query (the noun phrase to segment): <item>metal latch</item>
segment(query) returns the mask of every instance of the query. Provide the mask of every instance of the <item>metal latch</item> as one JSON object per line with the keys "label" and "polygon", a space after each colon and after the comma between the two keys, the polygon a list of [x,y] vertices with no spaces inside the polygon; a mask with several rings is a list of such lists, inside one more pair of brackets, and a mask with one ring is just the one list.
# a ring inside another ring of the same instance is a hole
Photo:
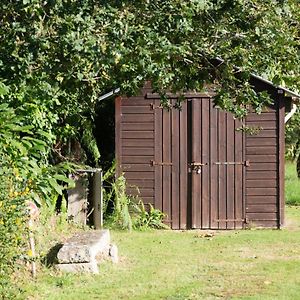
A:
{"label": "metal latch", "polygon": [[195,167],[207,165],[209,164],[207,163],[193,162],[192,163],[191,161],[190,166]]}
{"label": "metal latch", "polygon": [[208,163],[192,162],[189,165],[188,173],[189,172],[190,174],[193,170],[197,173],[195,174],[201,174],[202,170],[201,169],[202,166],[208,165]]}
{"label": "metal latch", "polygon": [[161,166],[171,166],[174,164],[171,162],[157,162],[153,160],[150,160],[150,165],[153,166],[158,166],[156,165]]}

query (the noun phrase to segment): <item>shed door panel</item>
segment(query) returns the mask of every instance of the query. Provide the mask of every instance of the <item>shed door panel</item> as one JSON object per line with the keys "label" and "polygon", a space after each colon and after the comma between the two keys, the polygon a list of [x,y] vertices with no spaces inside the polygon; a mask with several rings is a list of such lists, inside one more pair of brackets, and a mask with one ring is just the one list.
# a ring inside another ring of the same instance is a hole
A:
{"label": "shed door panel", "polygon": [[[155,159],[153,165],[155,176],[155,207],[163,211],[167,216],[165,222],[174,229],[183,229],[187,228],[187,214],[188,186],[187,182],[188,178],[187,169],[187,103],[182,103],[182,110],[174,109],[167,110],[160,107],[160,99],[154,100],[155,120]],[[172,99],[172,105],[175,104],[176,99]]]}
{"label": "shed door panel", "polygon": [[[127,131],[143,131],[144,127],[137,125],[132,127],[130,122],[138,122],[131,119],[123,124],[126,128],[122,136],[124,157],[122,163],[126,166],[126,152],[129,146],[134,148],[130,155],[131,169],[124,172],[130,184],[140,187],[141,196],[147,204],[148,198],[154,197],[154,206],[167,214],[166,223],[174,229],[197,228],[226,229],[241,228],[244,223],[244,164],[244,140],[242,132],[235,130],[241,125],[238,121],[233,119],[231,115],[214,108],[211,100],[207,98],[201,99],[197,98],[182,102],[182,110],[174,109],[167,110],[160,107],[160,99],[152,99],[150,110],[155,126],[147,128],[149,134],[153,133],[154,141],[154,155],[147,155],[150,150],[140,146],[146,137],[142,135],[137,139],[133,139],[135,134],[128,139],[128,143],[134,141],[134,145],[125,146]],[[143,175],[149,174],[153,174],[154,183],[150,182],[154,187],[154,196],[145,193],[151,190],[144,184]],[[144,166],[139,160],[137,165],[132,164],[141,157],[137,154],[143,155],[143,164],[148,162],[147,173],[141,173],[136,167]],[[175,104],[176,99],[172,99],[171,105]],[[143,126],[148,123],[144,120]]]}
{"label": "shed door panel", "polygon": [[243,189],[244,171],[243,132],[235,130],[240,126],[240,122],[233,119],[232,115],[224,112],[213,107],[213,102],[209,98],[201,99],[196,99],[190,100],[191,111],[190,132],[190,137],[191,153],[189,165],[191,186],[191,228],[214,229],[227,229],[242,228],[244,221],[244,193]]}

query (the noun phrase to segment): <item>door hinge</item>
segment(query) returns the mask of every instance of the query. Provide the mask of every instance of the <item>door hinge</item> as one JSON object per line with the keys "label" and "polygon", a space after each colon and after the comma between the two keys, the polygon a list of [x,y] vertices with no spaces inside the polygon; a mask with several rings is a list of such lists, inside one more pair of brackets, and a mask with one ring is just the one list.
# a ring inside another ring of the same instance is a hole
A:
{"label": "door hinge", "polygon": [[239,219],[216,219],[213,221],[218,222],[242,222],[247,223],[247,222],[246,218],[243,218]]}
{"label": "door hinge", "polygon": [[250,166],[250,162],[248,161],[242,161],[240,162],[215,162],[212,164],[219,165],[243,165],[247,167]]}
{"label": "door hinge", "polygon": [[150,166],[171,166],[174,164],[171,162],[157,162],[153,160],[150,160]]}
{"label": "door hinge", "polygon": [[150,109],[152,110],[159,109],[163,109],[163,106],[161,105],[156,105],[153,103],[150,104]]}

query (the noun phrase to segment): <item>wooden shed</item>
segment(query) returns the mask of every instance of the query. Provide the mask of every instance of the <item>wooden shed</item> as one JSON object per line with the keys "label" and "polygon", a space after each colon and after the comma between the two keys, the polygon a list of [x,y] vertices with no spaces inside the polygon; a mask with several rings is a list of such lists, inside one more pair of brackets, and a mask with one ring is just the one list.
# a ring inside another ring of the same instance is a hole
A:
{"label": "wooden shed", "polygon": [[[139,96],[131,97],[118,96],[116,100],[115,112],[116,122],[116,157],[118,174],[124,172],[127,182],[127,193],[134,195],[139,195],[145,204],[150,203],[168,215],[165,222],[174,229],[238,229],[250,226],[281,228],[284,220],[284,121],[286,108],[290,106],[292,96],[297,95],[286,89],[276,87],[271,83],[253,74],[251,83],[257,91],[267,90],[273,99],[273,104],[266,108],[260,115],[249,113],[244,121],[245,124],[259,129],[257,134],[251,135],[241,130],[241,122],[233,118],[231,114],[214,107],[212,93],[187,93],[181,109],[162,109],[159,95],[152,92],[151,85],[145,85]],[[179,95],[168,94],[171,104],[175,104]]]}

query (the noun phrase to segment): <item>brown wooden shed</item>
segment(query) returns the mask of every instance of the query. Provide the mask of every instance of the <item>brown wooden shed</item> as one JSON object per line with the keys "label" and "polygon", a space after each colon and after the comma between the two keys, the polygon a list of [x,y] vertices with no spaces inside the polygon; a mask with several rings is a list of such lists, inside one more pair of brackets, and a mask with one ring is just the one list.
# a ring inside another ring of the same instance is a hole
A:
{"label": "brown wooden shed", "polygon": [[[150,84],[146,85],[137,97],[116,97],[116,157],[118,174],[124,172],[127,182],[127,193],[134,195],[139,195],[145,204],[150,203],[167,214],[166,222],[174,229],[238,229],[250,226],[280,228],[284,223],[284,121],[286,107],[290,106],[292,96],[298,96],[287,89],[276,87],[271,83],[253,74],[251,83],[257,91],[267,90],[275,102],[259,114],[249,113],[244,121],[247,125],[261,128],[257,135],[251,135],[237,129],[241,127],[241,122],[233,118],[231,114],[214,107],[212,93],[187,93],[181,109],[162,109],[159,95],[152,92]],[[171,104],[175,104],[179,95],[169,95]]]}

